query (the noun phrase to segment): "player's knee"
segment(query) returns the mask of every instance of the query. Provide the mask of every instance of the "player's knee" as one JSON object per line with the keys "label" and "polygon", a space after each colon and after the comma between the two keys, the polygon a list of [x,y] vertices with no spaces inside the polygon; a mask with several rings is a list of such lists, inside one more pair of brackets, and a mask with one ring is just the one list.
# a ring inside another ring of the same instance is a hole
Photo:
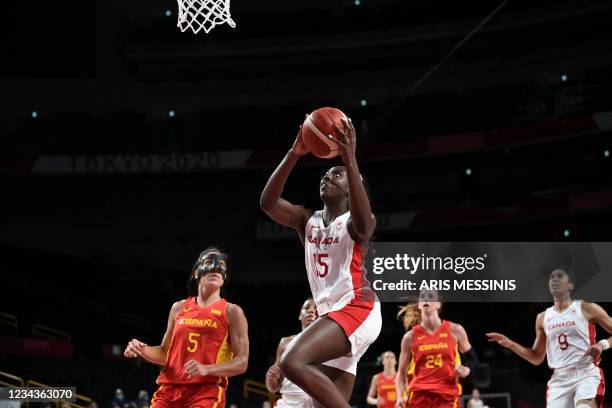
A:
{"label": "player's knee", "polygon": [[299,356],[292,353],[285,353],[281,358],[279,364],[281,369],[286,377],[293,381],[293,378],[300,373],[303,363],[299,358]]}
{"label": "player's knee", "polygon": [[295,368],[294,366],[295,366],[294,362],[292,361],[291,360],[287,354],[284,354],[281,358],[279,362],[279,365],[284,375],[289,377],[292,372]]}

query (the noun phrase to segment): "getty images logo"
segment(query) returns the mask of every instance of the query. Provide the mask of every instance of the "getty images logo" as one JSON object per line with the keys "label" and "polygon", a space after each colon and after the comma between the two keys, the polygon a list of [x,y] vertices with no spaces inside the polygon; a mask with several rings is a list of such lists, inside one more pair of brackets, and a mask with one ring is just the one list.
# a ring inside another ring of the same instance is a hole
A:
{"label": "getty images logo", "polygon": [[374,257],[372,272],[376,274],[381,274],[387,271],[395,270],[409,272],[412,276],[419,271],[451,271],[460,275],[466,272],[475,271],[482,271],[485,267],[485,262],[488,256],[486,253],[481,256],[475,257],[454,257],[426,256],[423,254],[415,257],[407,254],[397,254],[393,257]]}

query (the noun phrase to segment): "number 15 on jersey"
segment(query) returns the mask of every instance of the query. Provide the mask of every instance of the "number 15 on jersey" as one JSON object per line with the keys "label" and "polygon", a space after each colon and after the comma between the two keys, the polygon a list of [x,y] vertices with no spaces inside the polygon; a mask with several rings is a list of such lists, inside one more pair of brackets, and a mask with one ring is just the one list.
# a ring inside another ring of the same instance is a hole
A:
{"label": "number 15 on jersey", "polygon": [[328,259],[329,255],[325,253],[314,253],[313,255],[316,268],[316,272],[318,277],[322,278],[326,276],[327,275],[329,271],[329,267],[327,257]]}

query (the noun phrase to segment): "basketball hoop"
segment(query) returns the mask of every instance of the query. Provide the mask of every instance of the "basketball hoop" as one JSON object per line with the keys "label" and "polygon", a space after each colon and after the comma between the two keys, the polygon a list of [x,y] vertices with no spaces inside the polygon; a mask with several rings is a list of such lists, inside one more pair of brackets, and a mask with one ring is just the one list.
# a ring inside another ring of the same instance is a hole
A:
{"label": "basketball hoop", "polygon": [[230,0],[177,0],[179,9],[177,26],[184,32],[190,29],[196,34],[203,29],[207,34],[217,25],[226,23],[235,29],[236,23],[231,19],[230,8]]}

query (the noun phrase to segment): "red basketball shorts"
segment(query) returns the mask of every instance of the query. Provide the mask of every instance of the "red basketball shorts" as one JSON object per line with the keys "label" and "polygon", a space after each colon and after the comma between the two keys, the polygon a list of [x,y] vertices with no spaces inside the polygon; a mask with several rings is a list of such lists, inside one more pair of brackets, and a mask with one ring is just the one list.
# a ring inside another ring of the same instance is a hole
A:
{"label": "red basketball shorts", "polygon": [[429,408],[433,407],[438,408],[460,408],[461,406],[460,396],[449,394],[444,394],[428,391],[415,391],[410,393],[410,397],[408,401],[408,406],[411,408]]}
{"label": "red basketball shorts", "polygon": [[174,408],[178,407],[193,408],[223,408],[225,405],[225,389],[214,383],[210,384],[167,385],[160,385],[158,389],[154,394],[152,399],[151,408]]}

